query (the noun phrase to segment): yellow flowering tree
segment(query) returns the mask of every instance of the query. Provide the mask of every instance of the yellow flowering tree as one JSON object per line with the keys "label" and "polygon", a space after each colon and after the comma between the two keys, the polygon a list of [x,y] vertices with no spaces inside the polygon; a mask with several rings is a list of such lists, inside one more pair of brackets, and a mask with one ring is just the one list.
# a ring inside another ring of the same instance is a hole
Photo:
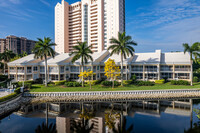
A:
{"label": "yellow flowering tree", "polygon": [[90,71],[90,69],[88,72],[86,71],[80,73],[79,77],[82,77],[83,80],[87,78],[88,78],[90,86],[90,89],[92,89],[91,84],[91,79],[94,79],[91,77],[94,77],[92,76],[96,74],[92,72],[94,71]]}
{"label": "yellow flowering tree", "polygon": [[104,73],[105,71],[105,75],[111,82],[112,80],[112,88],[114,88],[114,82],[117,78],[118,77],[120,76],[120,70],[118,66],[117,67],[115,61],[109,58],[108,61],[105,62],[105,68],[103,69],[105,69]]}

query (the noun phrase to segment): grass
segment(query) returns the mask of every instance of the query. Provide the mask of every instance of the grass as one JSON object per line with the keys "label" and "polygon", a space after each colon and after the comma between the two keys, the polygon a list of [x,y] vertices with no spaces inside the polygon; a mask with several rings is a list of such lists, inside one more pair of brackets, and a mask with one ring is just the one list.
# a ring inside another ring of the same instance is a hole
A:
{"label": "grass", "polygon": [[192,86],[187,86],[179,85],[181,86],[174,85],[170,85],[170,83],[166,83],[164,84],[156,84],[153,86],[140,86],[130,85],[122,87],[117,87],[114,89],[113,89],[110,87],[103,87],[100,85],[98,85],[92,86],[92,89],[89,89],[89,86],[83,87],[70,87],[60,86],[50,85],[47,87],[46,87],[43,85],[36,84],[32,85],[30,92],[71,92],[88,91],[120,91],[137,90],[157,90],[174,89],[196,89],[200,88],[200,83],[194,83],[194,85]]}

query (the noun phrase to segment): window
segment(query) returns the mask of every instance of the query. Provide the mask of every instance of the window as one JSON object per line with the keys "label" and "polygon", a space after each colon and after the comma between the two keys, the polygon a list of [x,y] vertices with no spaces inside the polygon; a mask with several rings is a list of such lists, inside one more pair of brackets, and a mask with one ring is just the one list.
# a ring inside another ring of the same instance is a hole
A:
{"label": "window", "polygon": [[57,74],[58,70],[58,67],[49,67],[49,72],[56,72]]}
{"label": "window", "polygon": [[49,76],[49,80],[54,80],[52,81],[57,80],[58,80],[58,75],[50,74]]}
{"label": "window", "polygon": [[157,72],[157,66],[145,66],[145,71],[152,72]]}
{"label": "window", "polygon": [[69,71],[69,66],[66,66],[66,69],[64,70]]}
{"label": "window", "polygon": [[27,73],[32,73],[32,67],[27,67]]}
{"label": "window", "polygon": [[152,74],[145,74],[145,79],[148,80],[157,80],[158,78],[158,74],[150,73]]}
{"label": "window", "polygon": [[132,66],[131,69],[132,67],[132,71],[138,71],[143,72],[143,66]]}
{"label": "window", "polygon": [[175,73],[175,78],[178,79],[190,79],[190,74],[188,73]]}
{"label": "window", "polygon": [[34,66],[33,69],[34,72],[37,72],[38,71],[38,67],[36,66]]}
{"label": "window", "polygon": [[60,72],[63,73],[64,73],[64,66],[61,66],[60,68]]}
{"label": "window", "polygon": [[162,68],[159,70],[164,71],[173,71],[173,66],[169,66],[165,65],[160,67]]}
{"label": "window", "polygon": [[45,72],[45,67],[43,66],[40,67],[40,72]]}
{"label": "window", "polygon": [[34,81],[36,79],[38,79],[38,74],[34,74],[33,77]]}
{"label": "window", "polygon": [[191,71],[191,67],[189,66],[185,66],[181,65],[183,66],[175,66],[175,71]]}
{"label": "window", "polygon": [[173,73],[161,73],[161,79],[167,78],[168,79],[173,79]]}

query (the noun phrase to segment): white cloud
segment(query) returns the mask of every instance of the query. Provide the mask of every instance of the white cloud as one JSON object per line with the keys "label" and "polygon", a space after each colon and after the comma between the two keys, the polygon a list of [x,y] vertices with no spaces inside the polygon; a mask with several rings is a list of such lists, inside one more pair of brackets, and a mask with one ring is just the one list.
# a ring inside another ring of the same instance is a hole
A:
{"label": "white cloud", "polygon": [[48,6],[50,6],[50,3],[45,0],[41,0],[39,1]]}

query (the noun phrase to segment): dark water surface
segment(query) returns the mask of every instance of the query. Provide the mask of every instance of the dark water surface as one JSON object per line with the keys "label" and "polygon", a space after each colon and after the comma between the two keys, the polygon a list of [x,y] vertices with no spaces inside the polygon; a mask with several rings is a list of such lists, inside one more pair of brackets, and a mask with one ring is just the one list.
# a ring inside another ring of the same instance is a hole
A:
{"label": "dark water surface", "polygon": [[[112,110],[113,112],[118,113],[122,113],[127,119],[126,128],[133,124],[134,125],[133,132],[136,133],[184,133],[184,130],[188,130],[193,124],[199,121],[193,109],[195,108],[199,108],[200,104],[194,100],[188,100],[182,101],[178,100],[162,101],[135,101],[121,104],[120,102],[116,103],[86,103],[82,104],[78,103],[71,103],[53,104],[49,106],[49,120],[48,118],[49,123],[56,123],[57,131],[60,133],[68,132],[69,130],[62,118],[66,118],[65,121],[69,119],[78,117],[82,107],[88,110],[94,110],[96,119],[98,120],[97,128],[98,128],[97,132],[107,132],[109,128],[106,128],[104,116],[106,111],[108,112]],[[41,104],[39,105],[34,105],[35,107],[31,105],[24,107],[17,112],[12,113],[11,115],[1,120],[0,127],[0,133],[34,133],[37,126],[42,124],[45,120],[46,115],[45,114],[45,104]]]}

